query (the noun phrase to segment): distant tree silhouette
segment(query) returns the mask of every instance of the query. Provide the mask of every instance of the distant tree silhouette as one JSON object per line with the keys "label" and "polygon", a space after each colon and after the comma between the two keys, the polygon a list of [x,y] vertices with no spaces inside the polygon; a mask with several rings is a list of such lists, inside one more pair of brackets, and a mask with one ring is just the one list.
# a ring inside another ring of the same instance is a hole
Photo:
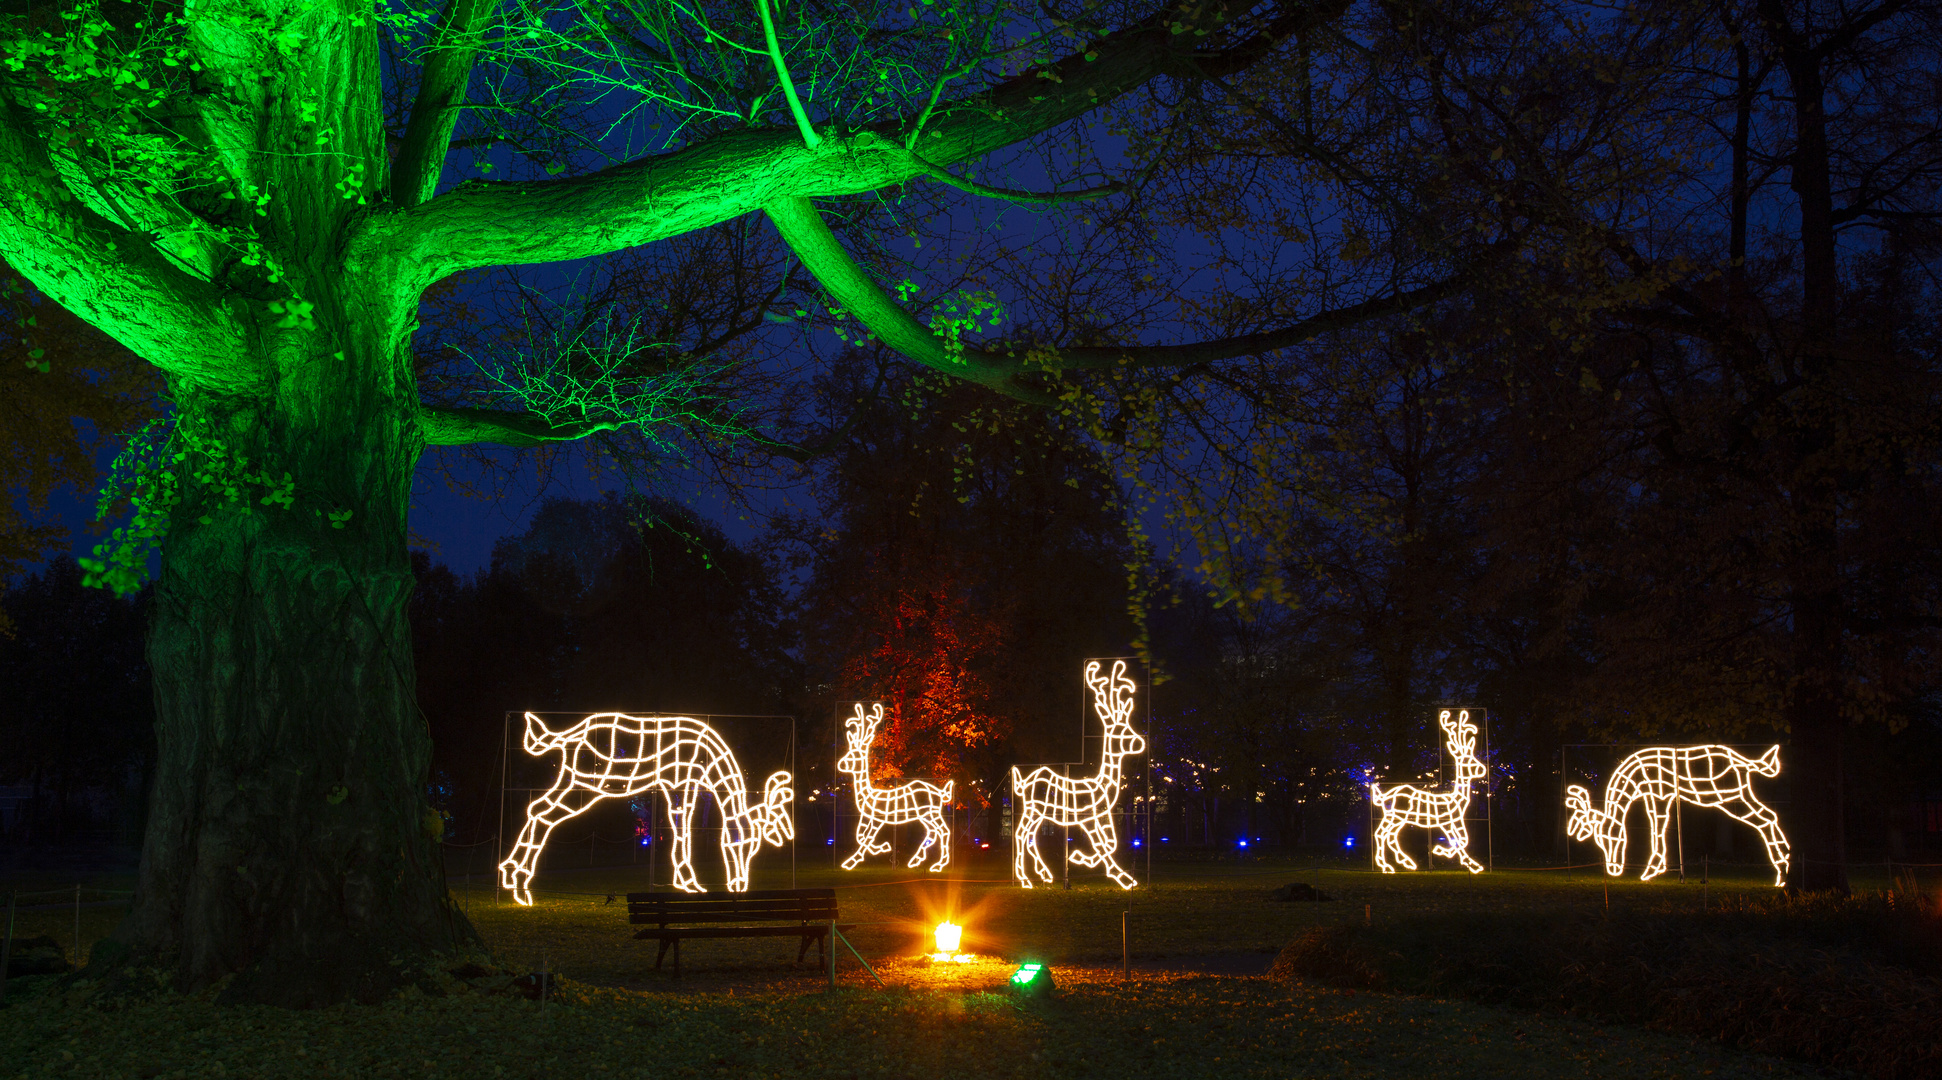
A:
{"label": "distant tree silhouette", "polygon": [[153,695],[144,653],[146,592],[123,600],[82,585],[82,572],[71,558],[58,558],[40,572],[24,577],[0,602],[14,629],[0,642],[0,783],[23,783],[34,789],[26,840],[39,843],[75,837],[78,831],[104,823],[91,820],[84,795],[105,796],[108,811],[118,816],[114,838],[126,844],[139,838],[144,784],[154,766]]}

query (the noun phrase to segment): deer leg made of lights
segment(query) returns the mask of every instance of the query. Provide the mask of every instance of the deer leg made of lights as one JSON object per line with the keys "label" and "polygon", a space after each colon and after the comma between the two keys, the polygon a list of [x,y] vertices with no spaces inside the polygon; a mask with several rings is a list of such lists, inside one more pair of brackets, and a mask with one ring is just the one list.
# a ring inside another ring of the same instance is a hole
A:
{"label": "deer leg made of lights", "polygon": [[1383,812],[1374,835],[1374,852],[1378,868],[1385,874],[1396,873],[1388,858],[1392,855],[1408,869],[1417,869],[1416,864],[1400,845],[1399,838],[1405,825],[1441,832],[1443,843],[1431,849],[1431,855],[1455,859],[1470,873],[1479,873],[1485,868],[1467,853],[1468,838],[1465,820],[1471,796],[1471,784],[1488,774],[1485,765],[1474,755],[1478,728],[1469,719],[1468,711],[1441,710],[1438,721],[1456,766],[1455,782],[1450,790],[1431,790],[1409,785],[1398,785],[1385,789],[1372,782],[1369,797]]}
{"label": "deer leg made of lights", "polygon": [[883,716],[883,706],[877,703],[867,715],[859,702],[855,707],[855,716],[845,722],[847,749],[838,762],[838,770],[853,777],[858,821],[856,833],[858,848],[842,865],[845,870],[856,867],[866,856],[889,852],[892,846],[875,840],[882,827],[916,822],[924,825],[925,840],[905,865],[914,869],[934,845],[937,849],[937,859],[928,869],[938,873],[948,865],[950,857],[949,835],[942,811],[951,801],[955,781],[940,786],[915,779],[887,787],[874,787],[870,775],[869,751]]}
{"label": "deer leg made of lights", "polygon": [[1652,879],[1667,870],[1669,821],[1674,804],[1684,801],[1699,807],[1718,809],[1759,831],[1776,876],[1774,885],[1782,887],[1790,860],[1790,845],[1773,810],[1756,797],[1751,776],[1776,777],[1780,771],[1778,745],[1772,746],[1758,759],[1749,758],[1729,746],[1710,744],[1687,747],[1649,747],[1624,758],[1607,783],[1602,807],[1593,805],[1589,790],[1576,784],[1567,787],[1568,835],[1577,840],[1596,840],[1602,852],[1608,876],[1622,876],[1628,839],[1624,820],[1634,802],[1645,801],[1650,833],[1650,856],[1640,880]]}
{"label": "deer leg made of lights", "polygon": [[1024,889],[1033,887],[1025,866],[1028,854],[1040,879],[1049,883],[1053,878],[1036,845],[1036,833],[1043,824],[1081,828],[1089,849],[1069,851],[1067,859],[1083,867],[1105,867],[1108,874],[1123,889],[1135,888],[1137,881],[1116,862],[1117,839],[1111,816],[1120,790],[1123,758],[1145,752],[1145,740],[1131,726],[1135,686],[1125,675],[1125,661],[1116,661],[1110,677],[1101,677],[1097,661],[1087,665],[1084,678],[1094,694],[1095,710],[1106,728],[1100,771],[1092,777],[1067,777],[1044,765],[1024,775],[1014,766],[1011,771],[1012,787],[1022,806],[1014,838],[1014,877]]}
{"label": "deer leg made of lights", "polygon": [[659,790],[667,803],[673,841],[674,887],[687,892],[703,892],[691,864],[693,817],[702,791],[712,793],[723,816],[722,849],[731,891],[747,891],[752,857],[765,841],[779,846],[792,837],[790,773],[778,771],[767,778],[762,802],[750,804],[739,764],[721,736],[709,725],[691,717],[638,717],[620,713],[592,714],[565,731],[549,731],[535,714],[527,712],[523,747],[533,757],[559,750],[562,756],[560,770],[547,792],[534,800],[511,855],[499,864],[501,883],[521,906],[532,904],[529,888],[539,856],[553,828],[605,798],[623,798],[651,790]]}

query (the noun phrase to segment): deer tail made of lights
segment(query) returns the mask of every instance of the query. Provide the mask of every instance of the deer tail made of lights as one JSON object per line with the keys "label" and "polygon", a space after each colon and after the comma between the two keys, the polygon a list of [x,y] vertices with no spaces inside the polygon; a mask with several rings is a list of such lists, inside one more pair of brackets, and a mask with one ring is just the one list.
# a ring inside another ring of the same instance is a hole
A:
{"label": "deer tail made of lights", "polygon": [[857,849],[842,864],[843,870],[853,869],[868,856],[887,853],[892,845],[876,840],[881,828],[917,822],[925,828],[925,840],[905,865],[915,869],[934,845],[938,851],[936,861],[928,868],[932,873],[944,870],[950,859],[949,833],[943,812],[951,801],[955,781],[940,786],[916,779],[886,787],[873,786],[870,775],[869,751],[883,716],[883,706],[877,703],[867,715],[858,702],[855,716],[845,722],[847,749],[838,762],[838,770],[853,777],[858,821],[856,832]]}
{"label": "deer tail made of lights", "polygon": [[1042,825],[1080,828],[1088,841],[1088,849],[1068,852],[1069,861],[1088,868],[1103,866],[1112,880],[1124,889],[1132,889],[1139,883],[1116,862],[1117,838],[1111,816],[1120,791],[1123,758],[1144,753],[1145,741],[1129,722],[1134,708],[1135,684],[1125,675],[1125,661],[1116,661],[1109,677],[1101,677],[1097,661],[1088,664],[1084,677],[1094,694],[1095,710],[1105,727],[1104,749],[1098,774],[1090,777],[1067,777],[1043,765],[1024,775],[1014,766],[1011,771],[1012,789],[1022,808],[1014,837],[1014,876],[1022,887],[1033,888],[1026,867],[1027,854],[1041,880],[1050,883],[1054,878],[1036,846],[1036,834]]}
{"label": "deer tail made of lights", "polygon": [[1603,854],[1607,875],[1622,876],[1628,841],[1625,820],[1631,807],[1643,799],[1650,829],[1650,856],[1640,880],[1651,880],[1668,867],[1668,826],[1673,807],[1678,801],[1719,810],[1759,831],[1775,876],[1775,886],[1783,886],[1790,861],[1790,846],[1775,812],[1758,798],[1753,788],[1752,776],[1775,777],[1780,772],[1779,745],[1772,746],[1759,758],[1749,758],[1728,746],[1711,744],[1686,747],[1653,747],[1640,750],[1623,759],[1607,783],[1602,808],[1593,804],[1590,792],[1578,784],[1567,787],[1568,833],[1574,840],[1596,840]]}
{"label": "deer tail made of lights", "polygon": [[721,842],[730,891],[747,891],[752,857],[765,842],[779,846],[793,837],[791,774],[783,770],[768,776],[760,803],[749,801],[741,768],[721,734],[700,719],[676,716],[639,717],[621,713],[596,713],[561,731],[549,730],[536,714],[525,713],[524,750],[534,757],[559,750],[561,766],[550,788],[529,804],[527,818],[511,854],[499,864],[502,884],[520,905],[531,905],[530,884],[540,855],[553,828],[606,798],[624,798],[652,790],[662,793],[673,835],[674,887],[689,892],[704,892],[692,868],[692,821],[703,791],[713,795],[723,819]]}
{"label": "deer tail made of lights", "polygon": [[1431,848],[1431,855],[1455,859],[1472,874],[1481,872],[1485,868],[1470,856],[1465,818],[1470,803],[1472,783],[1485,777],[1487,770],[1483,762],[1474,755],[1478,729],[1466,711],[1441,710],[1438,721],[1455,764],[1455,781],[1449,790],[1432,790],[1404,784],[1385,788],[1371,782],[1370,799],[1383,813],[1376,828],[1373,847],[1376,861],[1382,874],[1396,873],[1388,858],[1391,854],[1408,869],[1415,870],[1417,865],[1398,843],[1402,828],[1409,826],[1442,832],[1443,844]]}

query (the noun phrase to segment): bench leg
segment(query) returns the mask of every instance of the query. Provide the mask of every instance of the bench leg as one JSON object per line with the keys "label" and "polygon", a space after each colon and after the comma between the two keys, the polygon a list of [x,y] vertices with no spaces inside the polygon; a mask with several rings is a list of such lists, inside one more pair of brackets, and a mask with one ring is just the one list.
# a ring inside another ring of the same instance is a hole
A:
{"label": "bench leg", "polygon": [[673,977],[677,979],[681,977],[681,940],[678,936],[673,942],[674,962]]}
{"label": "bench leg", "polygon": [[655,967],[657,971],[661,969],[663,961],[669,949],[670,945],[669,939],[664,938],[660,940]]}

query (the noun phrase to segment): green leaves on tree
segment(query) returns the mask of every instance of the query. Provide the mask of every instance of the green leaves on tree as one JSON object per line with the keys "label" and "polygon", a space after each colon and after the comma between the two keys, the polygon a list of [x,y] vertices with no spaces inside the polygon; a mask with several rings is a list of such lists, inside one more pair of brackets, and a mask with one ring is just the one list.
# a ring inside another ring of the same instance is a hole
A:
{"label": "green leaves on tree", "polygon": [[[297,501],[295,478],[287,470],[277,477],[267,469],[255,467],[223,439],[203,434],[197,427],[167,419],[155,419],[138,431],[117,459],[97,501],[97,520],[105,520],[123,500],[130,506],[131,518],[94,549],[93,556],[78,559],[87,586],[109,589],[120,597],[138,591],[147,578],[149,555],[159,547],[187,502],[202,508],[194,523],[212,525],[220,514],[252,515],[259,506],[293,510]],[[327,511],[331,528],[344,529],[353,511],[334,509]]]}

